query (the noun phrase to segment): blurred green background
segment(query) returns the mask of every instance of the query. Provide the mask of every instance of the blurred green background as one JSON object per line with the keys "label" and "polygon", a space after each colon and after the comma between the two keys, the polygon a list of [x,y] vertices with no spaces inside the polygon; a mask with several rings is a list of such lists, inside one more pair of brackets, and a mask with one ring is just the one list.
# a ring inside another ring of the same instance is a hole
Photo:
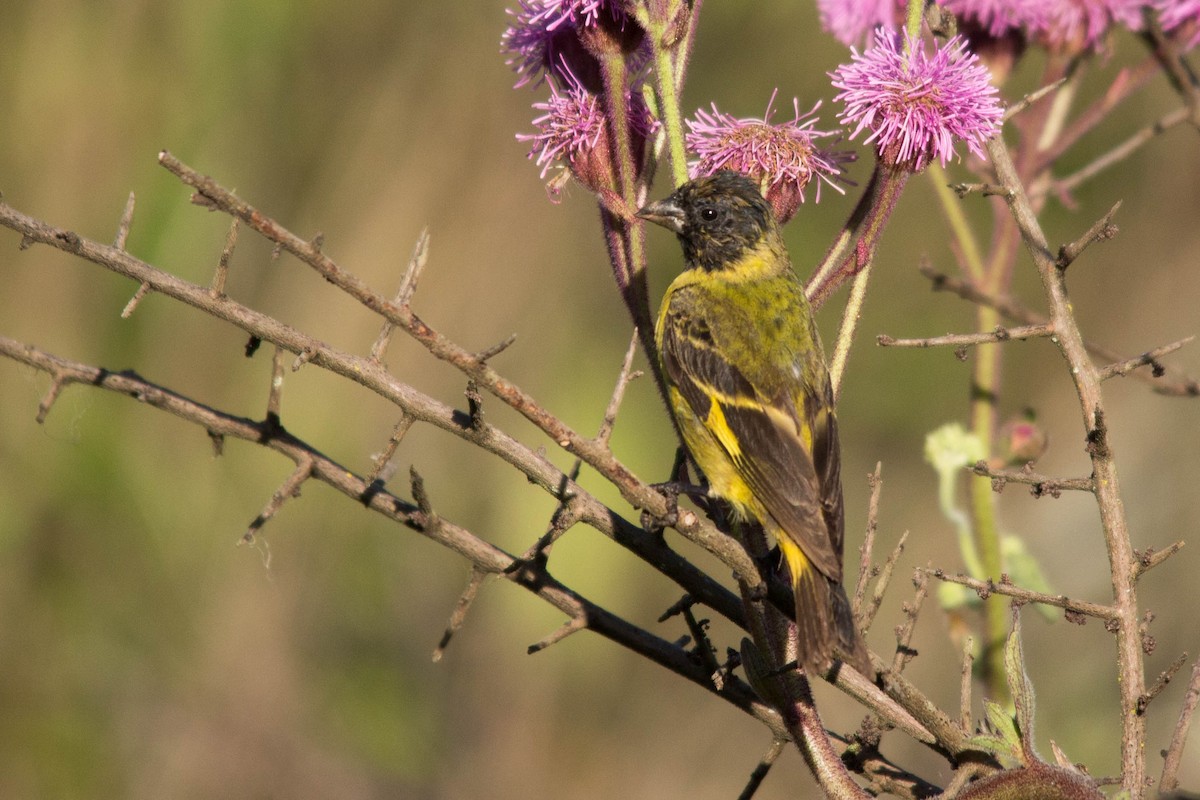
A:
{"label": "blurred green background", "polygon": [[[50,379],[8,361],[0,368],[0,797],[732,798],[769,743],[766,731],[726,705],[593,635],[583,634],[530,658],[524,648],[561,624],[561,614],[508,584],[489,584],[441,664],[429,660],[468,573],[462,560],[313,483],[269,524],[259,549],[234,544],[291,468],[289,461],[237,441],[216,459],[203,431],[124,398],[74,386],[40,427],[33,416]],[[188,204],[188,193],[154,159],[165,147],[306,237],[323,231],[326,252],[381,291],[392,292],[422,226],[432,230],[431,258],[414,305],[425,320],[466,346],[481,349],[516,331],[520,338],[494,365],[580,431],[597,426],[631,331],[610,282],[593,204],[578,187],[552,206],[514,133],[529,130],[537,92],[518,91],[498,49],[505,3],[328,2],[8,0],[0,30],[0,186],[8,204],[95,239],[110,241],[129,191],[138,195],[130,252],[195,283],[210,280],[228,220]],[[937,510],[934,472],[921,460],[925,432],[965,414],[969,368],[947,352],[879,350],[874,335],[918,336],[970,329],[972,308],[930,290],[915,268],[921,254],[954,269],[928,179],[914,179],[887,234],[841,405],[851,564],[862,535],[869,469],[883,461],[882,550],[910,530],[910,545],[870,641],[888,651],[914,565],[961,566],[951,527]],[[0,332],[67,357],[140,374],[228,412],[263,415],[271,355],[243,358],[244,334],[153,294],[128,321],[118,317],[136,285],[41,245],[18,253],[18,235],[0,231]],[[1052,203],[1044,219],[1052,242],[1072,239],[1119,198],[1121,234],[1071,267],[1072,296],[1086,335],[1132,354],[1200,330],[1200,146],[1193,130],[1177,128],[1079,192],[1076,212]],[[684,108],[717,104],[736,115],[760,115],[773,88],[805,105],[832,95],[826,75],[846,54],[819,34],[809,4],[707,4]],[[1193,538],[1200,501],[1200,407],[1126,380],[1109,384],[1110,424],[1136,547]],[[1116,773],[1119,731],[1113,640],[1095,622],[1080,628],[1026,614],[1026,650],[1039,696],[1038,745],[1048,754],[1050,738],[1098,774]],[[418,426],[403,442],[396,463],[419,467],[439,513],[515,553],[542,533],[554,504],[510,469],[448,436]],[[243,229],[228,287],[232,296],[344,349],[366,353],[379,322],[290,258],[271,261],[269,247]],[[1003,528],[1023,534],[1056,590],[1103,602],[1110,590],[1095,505],[1083,496],[1036,500],[1014,486],[1000,500]],[[286,377],[282,416],[288,428],[352,469],[365,473],[398,414],[364,390],[309,367]],[[673,640],[685,631],[654,620],[679,592],[594,531],[576,528],[553,551],[553,574],[602,605]],[[1052,344],[1008,345],[1004,412],[1034,407],[1051,438],[1043,470],[1077,476],[1088,470],[1073,392]],[[1200,549],[1195,542],[1142,583],[1142,606],[1156,613],[1150,681],[1182,651],[1200,652]],[[649,381],[632,387],[613,442],[617,455],[647,480],[665,479],[674,451],[670,427]],[[957,708],[958,662],[943,613],[930,603],[917,629],[912,677],[946,708]],[[1064,160],[1077,167],[1177,103],[1160,78]],[[788,227],[790,250],[802,273],[817,260],[853,202],[828,191]],[[398,337],[388,357],[395,374],[448,403],[462,405],[463,378]],[[1155,776],[1183,693],[1181,677],[1150,707],[1148,753]],[[799,757],[787,752],[758,797],[792,797],[810,781]],[[554,445],[492,400],[488,418],[570,466]],[[1093,97],[1141,50],[1126,37],[1085,85]],[[655,297],[679,265],[675,242],[652,232]],[[853,729],[862,712],[822,685],[818,696],[831,727]],[[884,752],[939,782],[942,766],[897,738]],[[1200,786],[1200,734],[1192,735],[1184,785]],[[1017,291],[1040,309],[1033,269],[1022,260]],[[1169,360],[1200,375],[1200,348],[1191,346]],[[985,204],[964,204],[987,238]],[[585,470],[583,481],[608,501],[614,495]],[[719,646],[736,644],[726,627],[714,626]],[[821,324],[837,325],[832,303]]]}

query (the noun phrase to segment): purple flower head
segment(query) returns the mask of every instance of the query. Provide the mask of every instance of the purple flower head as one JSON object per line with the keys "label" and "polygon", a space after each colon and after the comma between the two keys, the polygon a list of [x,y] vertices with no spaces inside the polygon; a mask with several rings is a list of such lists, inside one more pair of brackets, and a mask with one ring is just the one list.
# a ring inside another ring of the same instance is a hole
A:
{"label": "purple flower head", "polygon": [[884,162],[919,172],[933,157],[945,164],[955,153],[955,140],[963,140],[974,154],[982,155],[981,145],[998,132],[1003,113],[987,70],[956,36],[928,55],[919,39],[909,39],[909,53],[903,51],[900,34],[877,30],[873,47],[861,54],[852,48],[852,62],[841,66],[831,74],[833,86],[841,90],[835,99],[846,104],[838,118],[846,125],[855,125],[851,139],[866,129],[869,133],[864,142],[873,143]]}
{"label": "purple flower head", "polygon": [[1042,25],[1030,26],[1030,38],[1055,50],[1075,53],[1087,50],[1094,51],[1102,49],[1108,33],[1116,23],[1134,29],[1140,29],[1142,21],[1140,7],[1145,4],[1140,0],[1046,0]]}
{"label": "purple flower head", "polygon": [[815,130],[817,105],[807,113],[800,113],[798,99],[794,99],[794,120],[775,125],[770,122],[777,90],[772,95],[763,118],[736,118],[721,111],[713,104],[711,113],[699,109],[694,120],[687,120],[686,144],[700,158],[691,165],[691,178],[708,175],[723,169],[730,169],[747,175],[756,181],[781,224],[791,218],[799,205],[805,201],[804,190],[813,179],[817,178],[815,198],[819,203],[821,182],[841,192],[835,180],[845,181],[841,166],[855,157],[851,152],[822,150],[817,147],[816,140],[837,134]]}
{"label": "purple flower head", "polygon": [[538,86],[548,75],[560,88],[569,88],[573,78],[594,93],[601,93],[603,85],[597,52],[616,50],[626,54],[629,72],[636,73],[647,63],[649,55],[641,30],[621,9],[615,0],[519,0],[519,9],[506,11],[514,19],[501,36],[501,49],[510,56],[506,62],[518,73],[517,89],[531,82]]}
{"label": "purple flower head", "polygon": [[946,0],[943,6],[958,17],[961,24],[966,28],[976,29],[993,38],[998,38],[1023,30],[1035,30],[1044,28],[1048,23],[1047,4],[1046,0]]}
{"label": "purple flower head", "polygon": [[1184,47],[1190,49],[1200,43],[1200,0],[1154,0],[1150,5],[1158,12],[1160,25],[1164,31],[1180,41]]}
{"label": "purple flower head", "polygon": [[835,38],[848,46],[860,45],[876,27],[896,28],[903,23],[906,13],[906,0],[816,0],[822,28]]}
{"label": "purple flower head", "polygon": [[[552,83],[548,101],[533,104],[534,108],[545,113],[532,121],[537,132],[529,134],[517,134],[516,139],[532,143],[529,158],[542,168],[540,177],[544,177],[556,161],[564,162],[576,179],[593,191],[612,187],[614,172],[604,109],[601,100],[581,85],[568,70],[567,87],[562,89]],[[646,107],[639,91],[632,91],[625,99],[634,153],[641,153],[645,141],[657,126]]]}

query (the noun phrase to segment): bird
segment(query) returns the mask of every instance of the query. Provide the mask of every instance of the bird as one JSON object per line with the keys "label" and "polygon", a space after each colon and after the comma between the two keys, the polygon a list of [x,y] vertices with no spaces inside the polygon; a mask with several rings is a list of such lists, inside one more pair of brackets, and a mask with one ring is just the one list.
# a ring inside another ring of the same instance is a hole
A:
{"label": "bird", "polygon": [[686,265],[664,293],[654,335],[668,404],[690,457],[707,480],[707,494],[728,504],[736,524],[756,523],[774,537],[795,594],[797,662],[809,674],[826,675],[839,660],[873,679],[870,659],[843,585],[844,510],[840,472],[840,448],[832,387],[821,341],[803,286],[794,271],[775,216],[753,180],[726,169],[685,183],[664,199],[641,207],[636,216],[677,233]]}

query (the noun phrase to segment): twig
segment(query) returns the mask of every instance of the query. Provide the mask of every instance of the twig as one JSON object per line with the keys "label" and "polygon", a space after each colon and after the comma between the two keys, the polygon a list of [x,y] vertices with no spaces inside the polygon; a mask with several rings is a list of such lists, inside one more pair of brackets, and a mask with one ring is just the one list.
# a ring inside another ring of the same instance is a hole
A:
{"label": "twig", "polygon": [[533,654],[545,649],[565,639],[572,634],[587,628],[587,623],[585,619],[576,617],[569,620],[550,634],[527,647],[527,654]]}
{"label": "twig", "polygon": [[231,218],[230,226],[209,290],[210,296],[215,299],[224,297],[229,265],[237,240],[239,222],[238,218]]}
{"label": "twig", "polygon": [[1156,551],[1151,548],[1134,552],[1137,557],[1137,578],[1160,564],[1181,550],[1185,545],[1184,540],[1178,540],[1164,549]]}
{"label": "twig", "polygon": [[131,191],[129,195],[118,225],[117,231],[113,244],[116,249],[125,250],[133,219],[135,203],[135,194]]}
{"label": "twig", "polygon": [[62,390],[69,382],[69,376],[56,371],[50,371],[52,382],[39,402],[37,413],[35,419],[38,424],[43,424]]}
{"label": "twig", "polygon": [[1042,324],[1012,328],[996,327],[993,331],[967,334],[957,334],[926,338],[897,339],[886,334],[877,335],[877,344],[886,347],[907,347],[924,348],[941,346],[964,347],[992,343],[1052,336],[1054,330],[1048,325]]}
{"label": "twig", "polygon": [[514,333],[508,336],[504,339],[479,351],[474,354],[475,359],[480,363],[485,363],[506,350],[517,341],[518,335]]}
{"label": "twig", "polygon": [[912,601],[902,604],[905,615],[905,621],[895,629],[897,644],[891,667],[891,673],[899,674],[911,659],[916,656],[916,651],[911,649],[911,642],[919,614],[928,590],[928,577],[925,569],[916,568],[913,574],[913,583],[917,590]]}
{"label": "twig", "polygon": [[374,458],[372,468],[366,479],[373,484],[377,481],[386,482],[391,476],[384,473],[403,438],[411,428],[415,420],[410,414],[403,413],[395,425],[387,443],[384,449]]}
{"label": "twig", "polygon": [[1032,494],[1036,497],[1047,495],[1057,498],[1064,491],[1076,491],[1095,492],[1095,482],[1093,478],[1057,478],[1033,472],[1028,466],[1019,470],[995,469],[983,461],[979,461],[967,468],[975,475],[991,478],[994,491],[1000,492],[1010,482],[1032,486]]}
{"label": "twig", "polygon": [[1117,233],[1119,228],[1111,221],[1123,202],[1117,201],[1106,214],[1094,223],[1084,234],[1074,241],[1060,247],[1055,265],[1060,269],[1065,269],[1077,259],[1087,247],[1094,243],[1111,240]]}
{"label": "twig", "polygon": [[272,371],[267,406],[267,423],[278,427],[281,420],[281,400],[283,384],[284,370],[283,358],[284,350],[281,346],[276,345],[273,356],[272,365]]}
{"label": "twig", "polygon": [[1001,186],[989,183],[953,183],[948,185],[951,190],[960,198],[964,198],[970,194],[974,193],[978,193],[982,196],[998,196],[1007,197],[1008,190]]}
{"label": "twig", "polygon": [[1065,85],[1068,80],[1067,76],[1056,80],[1026,95],[1006,108],[1004,113],[1003,122],[1008,121],[1034,103]]}
{"label": "twig", "polygon": [[869,579],[878,573],[872,564],[873,547],[878,526],[878,512],[882,485],[881,472],[881,462],[877,462],[874,473],[868,475],[868,481],[871,491],[868,507],[867,522],[863,543],[859,548],[860,564],[852,604],[852,608],[857,619],[863,619],[862,608]]}
{"label": "twig", "polygon": [[865,633],[870,627],[880,607],[894,569],[905,547],[909,532],[905,531],[901,536],[896,546],[889,555],[880,571],[869,605],[859,615],[859,629]]}
{"label": "twig", "polygon": [[994,593],[1011,597],[1023,602],[1038,603],[1058,607],[1072,613],[1085,615],[1105,620],[1114,620],[1119,617],[1116,608],[1086,601],[1075,600],[1062,595],[1050,595],[1019,587],[1004,581],[996,582],[991,579],[984,581],[960,574],[950,574],[941,569],[936,568],[928,571],[935,577],[946,582],[959,584],[974,589],[983,599]]}
{"label": "twig", "polygon": [[766,777],[774,763],[782,753],[787,743],[785,739],[773,738],[770,745],[751,774],[746,785],[738,796],[738,800],[751,800]]}
{"label": "twig", "polygon": [[1124,376],[1142,366],[1151,366],[1153,371],[1153,377],[1160,377],[1165,371],[1165,367],[1159,363],[1158,359],[1179,349],[1193,341],[1196,337],[1194,335],[1150,350],[1121,362],[1110,364],[1100,369],[1099,376],[1102,381],[1119,376]]}
{"label": "twig", "polygon": [[1136,712],[1144,715],[1150,703],[1163,691],[1186,661],[1188,655],[1185,651],[1159,675],[1155,682],[1139,699]]}
{"label": "twig", "polygon": [[623,361],[621,369],[612,395],[605,411],[602,423],[596,436],[596,441],[607,446],[614,426],[617,414],[624,397],[627,386],[635,379],[643,374],[639,371],[635,372],[631,371],[633,361],[639,341],[639,332],[635,330]]}
{"label": "twig", "polygon": [[[419,235],[405,273],[393,301],[396,306],[406,307],[410,305],[412,296],[416,289],[420,275],[426,264],[428,256],[429,236],[428,228],[424,228]],[[393,320],[385,319],[370,352],[371,359],[376,362],[383,363],[395,326]]]}
{"label": "twig", "polygon": [[1179,788],[1178,774],[1193,714],[1200,700],[1200,658],[1193,665],[1189,682],[1177,722],[1168,747],[1163,753],[1164,764],[1159,784],[1159,792],[1170,792]]}
{"label": "twig", "polygon": [[1067,195],[1080,185],[1104,170],[1125,159],[1156,136],[1190,119],[1191,113],[1187,108],[1180,108],[1168,113],[1150,125],[1138,131],[1113,148],[1094,159],[1083,167],[1067,176],[1051,181],[1045,191],[1052,191],[1061,195]]}
{"label": "twig", "polygon": [[432,654],[432,662],[440,662],[453,636],[460,630],[473,603],[488,573],[473,565],[470,571],[468,582],[458,599],[442,637]]}
{"label": "twig", "polygon": [[253,520],[241,538],[241,543],[253,544],[256,536],[262,528],[279,510],[288,499],[299,497],[302,484],[312,476],[315,467],[315,463],[312,457],[307,455],[300,458],[293,472],[273,494],[258,516]]}
{"label": "twig", "polygon": [[[918,268],[924,276],[931,280],[933,290],[950,292],[970,302],[996,309],[1004,316],[1027,325],[1047,324],[1047,319],[1009,297],[992,295],[965,281],[938,271],[930,265],[923,264]],[[1150,384],[1156,392],[1164,395],[1193,397],[1200,396],[1200,381],[1163,365],[1156,365],[1156,374],[1150,375],[1143,372],[1131,373]],[[1126,362],[1128,358],[1104,346],[1091,342],[1085,342],[1086,350],[1104,361],[1113,362]]]}
{"label": "twig", "polygon": [[128,319],[132,314],[149,291],[150,287],[148,283],[142,282],[139,287],[123,309],[120,315],[122,319]]}

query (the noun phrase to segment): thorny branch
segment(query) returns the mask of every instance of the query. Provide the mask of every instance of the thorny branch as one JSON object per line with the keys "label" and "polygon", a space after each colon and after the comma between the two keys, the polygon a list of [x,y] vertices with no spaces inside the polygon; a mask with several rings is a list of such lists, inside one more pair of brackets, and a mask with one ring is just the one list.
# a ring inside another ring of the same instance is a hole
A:
{"label": "thorny branch", "polygon": [[[501,457],[566,505],[572,517],[606,534],[675,581],[691,595],[744,628],[743,610],[732,594],[670,549],[660,537],[642,530],[607,509],[550,462],[474,414],[463,415],[390,376],[377,359],[344,353],[204,286],[188,283],[118,250],[33,219],[0,202],[0,223],[20,231],[24,240],[49,244],[133,279],[152,290],[195,306],[248,332],[253,347],[265,340],[276,345],[266,419],[260,423],[222,414],[128,374],[114,375],[99,368],[67,362],[12,340],[0,339],[1,354],[51,373],[55,381],[39,412],[43,418],[64,386],[78,382],[133,395],[205,427],[215,442],[238,437],[280,450],[297,462],[297,468],[268,504],[255,531],[309,478],[327,482],[366,505],[440,542],[472,560],[473,575],[434,657],[440,654],[464,617],[485,575],[499,575],[538,594],[566,613],[569,621],[534,650],[586,626],[697,682],[702,674],[704,686],[765,722],[777,737],[787,735],[776,712],[756,699],[743,682],[726,675],[717,689],[708,670],[696,667],[689,654],[611,615],[553,581],[546,573],[543,561],[513,558],[435,514],[419,476],[413,479],[414,506],[385,491],[383,474],[397,443],[414,423],[432,424]],[[292,437],[280,423],[283,350],[300,353],[295,369],[305,362],[350,378],[395,403],[403,413],[385,451],[376,458],[369,477],[359,478]],[[963,750],[962,740],[946,742],[927,731],[920,717],[942,714],[911,685],[896,698],[883,695],[852,670],[840,670],[834,683],[897,727],[943,754]],[[860,760],[859,767],[873,785],[917,786],[920,780],[903,778],[903,771],[875,755]],[[410,313],[389,310],[383,316],[419,338],[431,332]],[[246,212],[256,227],[273,231],[279,243],[292,241],[277,224],[257,212]],[[584,453],[604,449],[608,421],[595,439],[577,438]],[[628,357],[609,409],[614,415],[623,387],[632,377]],[[493,389],[511,386],[482,366],[467,373],[484,377]],[[434,340],[452,363],[466,352],[441,339]],[[630,493],[662,497],[629,475]],[[562,424],[528,399],[533,415],[546,414],[551,431]],[[706,525],[693,518],[682,523],[702,535]],[[357,281],[336,267],[338,279],[353,287]],[[790,592],[784,589],[782,605],[790,611]],[[319,249],[309,249],[308,257],[321,261]],[[603,467],[617,462],[598,459]]]}

